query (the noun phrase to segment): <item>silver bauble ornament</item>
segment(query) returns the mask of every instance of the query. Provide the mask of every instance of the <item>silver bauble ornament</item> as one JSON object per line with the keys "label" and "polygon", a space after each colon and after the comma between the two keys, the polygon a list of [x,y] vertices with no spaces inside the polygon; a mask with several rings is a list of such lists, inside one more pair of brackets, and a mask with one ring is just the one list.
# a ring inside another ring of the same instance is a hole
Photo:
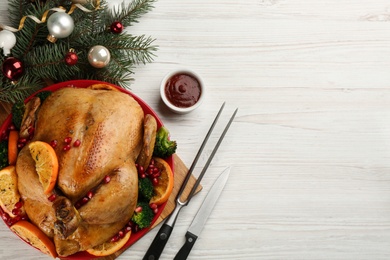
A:
{"label": "silver bauble ornament", "polygon": [[57,39],[61,38],[65,38],[67,37],[73,32],[74,28],[74,22],[72,17],[68,14],[64,12],[57,12],[50,15],[50,16],[47,22],[47,27],[49,31],[49,34],[47,38],[49,41],[54,43]]}
{"label": "silver bauble ornament", "polygon": [[11,49],[15,46],[16,42],[16,38],[14,34],[10,31],[6,30],[2,30],[1,32],[0,30],[0,48],[3,48],[4,57],[10,54]]}
{"label": "silver bauble ornament", "polygon": [[96,68],[103,68],[108,65],[108,64],[110,61],[110,54],[109,50],[105,47],[100,45],[96,45],[91,48],[88,53],[88,60],[91,65]]}

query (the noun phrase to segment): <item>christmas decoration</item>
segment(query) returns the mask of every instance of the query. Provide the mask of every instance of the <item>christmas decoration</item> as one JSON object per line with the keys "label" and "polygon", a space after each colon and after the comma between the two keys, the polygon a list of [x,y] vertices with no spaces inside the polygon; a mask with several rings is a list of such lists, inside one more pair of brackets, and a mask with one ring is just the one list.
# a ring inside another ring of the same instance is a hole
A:
{"label": "christmas decoration", "polygon": [[72,18],[69,14],[61,12],[56,12],[50,16],[47,22],[47,27],[49,32],[48,39],[52,43],[56,42],[58,38],[65,38],[67,37],[73,32],[74,28],[74,22]]}
{"label": "christmas decoration", "polygon": [[107,66],[110,61],[111,57],[109,50],[105,47],[100,45],[96,45],[91,48],[88,53],[88,60],[91,65],[96,68],[103,68]]}
{"label": "christmas decoration", "polygon": [[6,58],[2,65],[2,69],[3,75],[12,81],[15,81],[19,79],[22,75],[24,71],[24,66],[22,62],[16,58],[12,57]]}
{"label": "christmas decoration", "polygon": [[123,26],[121,22],[117,21],[116,21],[112,23],[110,27],[111,32],[114,33],[118,34],[122,32],[123,30]]}
{"label": "christmas decoration", "polygon": [[[5,25],[0,24],[0,48],[4,49],[0,56],[0,61],[2,65],[2,75],[0,72],[0,101],[13,102],[24,99],[34,92],[46,86],[46,82],[59,82],[77,79],[92,79],[104,81],[127,88],[133,79],[131,76],[136,65],[152,62],[157,47],[153,45],[154,39],[144,35],[137,36],[130,33],[132,24],[139,22],[140,17],[152,9],[155,0],[131,0],[124,2],[119,7],[109,8],[107,2],[103,0],[52,0],[48,1],[38,0],[33,1],[19,0],[8,0],[9,16],[9,24]],[[11,33],[16,37],[16,43],[12,38]],[[70,47],[78,51],[70,51]],[[122,29],[126,27],[126,32]]]}
{"label": "christmas decoration", "polygon": [[66,54],[65,58],[65,62],[68,66],[72,66],[77,64],[78,61],[78,57],[74,49],[72,49]]}
{"label": "christmas decoration", "polygon": [[15,34],[7,30],[2,30],[4,31],[0,31],[0,48],[3,48],[3,52],[4,56],[6,56],[10,54],[11,49],[15,46],[16,42],[16,39]]}

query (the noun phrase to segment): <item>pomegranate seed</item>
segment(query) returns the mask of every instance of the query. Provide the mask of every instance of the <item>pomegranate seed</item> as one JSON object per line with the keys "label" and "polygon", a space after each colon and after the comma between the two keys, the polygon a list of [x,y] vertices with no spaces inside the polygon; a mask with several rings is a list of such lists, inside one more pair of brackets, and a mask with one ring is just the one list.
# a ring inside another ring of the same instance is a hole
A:
{"label": "pomegranate seed", "polygon": [[31,126],[28,128],[28,133],[29,135],[33,135],[35,131],[35,128]]}
{"label": "pomegranate seed", "polygon": [[14,224],[15,223],[21,220],[22,218],[22,216],[18,215],[12,220],[14,220]]}
{"label": "pomegranate seed", "polygon": [[131,226],[126,226],[125,229],[125,233],[127,233],[131,231],[132,230]]}
{"label": "pomegranate seed", "polygon": [[82,206],[83,205],[86,204],[89,200],[89,198],[87,197],[83,197],[81,201]]}
{"label": "pomegranate seed", "polygon": [[78,138],[73,144],[74,147],[79,147],[81,143],[81,142]]}
{"label": "pomegranate seed", "polygon": [[12,214],[16,216],[20,215],[21,211],[20,209],[13,209],[12,212]]}
{"label": "pomegranate seed", "polygon": [[118,234],[119,238],[123,238],[125,234],[125,232],[121,230],[118,232]]}
{"label": "pomegranate seed", "polygon": [[152,181],[153,186],[157,186],[159,183],[159,182],[158,178],[153,178]]}
{"label": "pomegranate seed", "polygon": [[52,140],[51,142],[50,140],[50,145],[54,148],[57,146],[58,142],[57,140]]}
{"label": "pomegranate seed", "polygon": [[51,194],[48,198],[49,201],[52,202],[56,199],[56,194]]}
{"label": "pomegranate seed", "polygon": [[103,180],[104,181],[102,182],[106,184],[110,182],[111,178],[109,175],[106,175]]}
{"label": "pomegranate seed", "polygon": [[16,128],[12,123],[10,126],[9,124],[8,130],[10,130],[11,131],[16,129]]}
{"label": "pomegranate seed", "polygon": [[140,165],[139,167],[138,165],[138,171],[140,174],[144,174],[144,167]]}
{"label": "pomegranate seed", "polygon": [[6,222],[10,219],[10,216],[8,215],[9,214],[4,212],[2,215],[2,219]]}
{"label": "pomegranate seed", "polygon": [[79,209],[81,207],[81,203],[79,202],[78,202],[74,205],[76,209]]}
{"label": "pomegranate seed", "polygon": [[117,242],[119,240],[119,236],[117,235],[115,235],[115,236],[111,238],[111,242]]}
{"label": "pomegranate seed", "polygon": [[156,215],[158,213],[159,209],[157,208],[155,209],[153,209],[153,213]]}
{"label": "pomegranate seed", "polygon": [[18,143],[17,146],[18,149],[21,149],[26,145],[22,143]]}
{"label": "pomegranate seed", "polygon": [[146,175],[144,174],[140,174],[139,178],[140,177],[142,179],[146,178]]}
{"label": "pomegranate seed", "polygon": [[149,205],[151,209],[155,209],[158,208],[158,205],[154,203],[152,203]]}
{"label": "pomegranate seed", "polygon": [[160,172],[159,168],[155,167],[153,169],[153,173],[155,174]]}
{"label": "pomegranate seed", "polygon": [[63,147],[63,151],[69,151],[71,148],[72,147],[68,144],[67,144]]}
{"label": "pomegranate seed", "polygon": [[20,201],[16,203],[14,207],[16,209],[18,209],[22,208],[23,204],[23,203],[24,202]]}
{"label": "pomegranate seed", "polygon": [[70,144],[72,141],[72,137],[66,137],[64,140],[64,141],[66,144]]}
{"label": "pomegranate seed", "polygon": [[93,196],[94,195],[92,191],[89,191],[86,196],[87,196],[90,200]]}
{"label": "pomegranate seed", "polygon": [[18,143],[22,144],[26,144],[27,143],[27,139],[25,138],[19,138],[18,141]]}
{"label": "pomegranate seed", "polygon": [[138,213],[142,212],[143,208],[141,206],[137,206],[139,207],[136,207],[135,212]]}

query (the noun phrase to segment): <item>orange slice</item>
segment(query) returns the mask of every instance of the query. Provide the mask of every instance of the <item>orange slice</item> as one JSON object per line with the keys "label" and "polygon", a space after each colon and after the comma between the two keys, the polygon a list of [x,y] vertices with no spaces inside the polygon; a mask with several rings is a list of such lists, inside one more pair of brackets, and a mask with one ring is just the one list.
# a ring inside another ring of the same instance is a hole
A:
{"label": "orange slice", "polygon": [[20,201],[20,195],[18,190],[17,177],[15,166],[8,166],[0,170],[0,205],[4,212],[8,213],[11,218],[15,217],[15,215],[11,212],[14,208],[16,203]]}
{"label": "orange slice", "polygon": [[164,159],[156,157],[153,157],[154,161],[155,161],[154,165],[161,170],[161,174],[159,178],[158,179],[158,185],[154,186],[154,194],[155,194],[151,199],[149,203],[151,204],[153,203],[157,205],[160,205],[166,202],[169,198],[171,194],[173,189],[174,181],[173,173],[169,165]]}
{"label": "orange slice", "polygon": [[29,144],[30,154],[35,162],[35,166],[37,174],[38,174],[40,183],[42,184],[43,188],[45,194],[49,194],[53,189],[56,183],[57,178],[58,174],[58,160],[55,151],[51,145],[47,143],[40,141],[35,141]]}
{"label": "orange slice", "polygon": [[18,143],[19,135],[18,131],[14,130],[12,130],[9,132],[8,145],[8,161],[10,165],[15,165],[16,163],[18,152],[18,146],[17,148]]}
{"label": "orange slice", "polygon": [[94,247],[87,250],[86,251],[90,254],[96,256],[107,256],[112,254],[116,252],[122,248],[127,242],[129,239],[131,235],[131,232],[127,232],[123,238],[115,242],[106,242],[97,246]]}
{"label": "orange slice", "polygon": [[23,220],[16,223],[9,228],[14,232],[20,237],[27,242],[38,249],[42,252],[49,255],[54,258],[57,256],[57,255],[54,244],[40,229],[31,223]]}

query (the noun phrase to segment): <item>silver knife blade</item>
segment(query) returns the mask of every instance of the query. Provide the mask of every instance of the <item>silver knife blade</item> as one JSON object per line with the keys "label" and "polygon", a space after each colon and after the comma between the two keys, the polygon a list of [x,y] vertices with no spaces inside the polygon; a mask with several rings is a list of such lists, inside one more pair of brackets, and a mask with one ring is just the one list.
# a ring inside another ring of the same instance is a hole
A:
{"label": "silver knife blade", "polygon": [[206,196],[202,204],[192,222],[188,230],[185,235],[186,240],[184,244],[175,256],[174,260],[186,260],[191,250],[203,228],[219,197],[226,183],[229,176],[230,171],[230,167],[226,168],[215,181],[210,190]]}
{"label": "silver knife blade", "polygon": [[200,234],[203,228],[217,201],[228,179],[230,173],[231,167],[228,167],[223,171],[215,181],[213,185],[208,193],[205,198],[202,204],[192,222],[188,230],[188,231],[197,236]]}

